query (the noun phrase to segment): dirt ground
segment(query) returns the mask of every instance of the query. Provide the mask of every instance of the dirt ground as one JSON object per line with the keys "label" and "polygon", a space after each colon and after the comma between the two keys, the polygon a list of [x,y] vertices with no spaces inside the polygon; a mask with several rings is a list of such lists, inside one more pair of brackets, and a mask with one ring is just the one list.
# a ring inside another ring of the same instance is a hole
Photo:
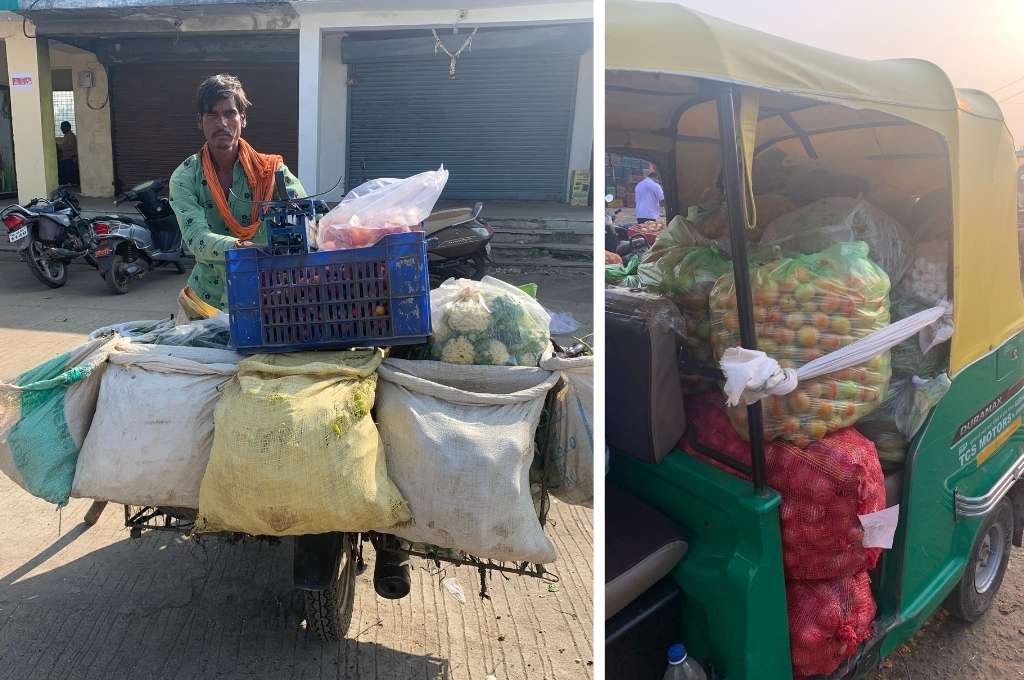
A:
{"label": "dirt ground", "polygon": [[[440,574],[425,561],[414,560],[412,595],[395,602],[376,597],[371,584],[373,553],[367,545],[368,570],[358,578],[354,620],[345,643],[321,644],[305,631],[301,596],[291,586],[291,544],[231,543],[215,537],[191,542],[175,535],[152,532],[129,540],[121,506],[109,506],[97,525],[88,529],[81,520],[90,502],[76,499],[61,511],[31,496],[0,475],[0,680],[47,679],[181,679],[288,678],[468,680],[580,680],[593,678],[593,512],[554,502],[550,532],[560,557],[550,568],[561,578],[554,588],[537,579],[495,576],[489,580],[490,600],[480,600],[478,573],[463,567]],[[79,343],[91,329],[117,321],[160,318],[172,313],[183,276],[156,271],[125,296],[111,296],[94,270],[75,266],[65,289],[44,289],[11,253],[0,253],[0,376],[9,377]],[[572,313],[586,333],[592,326],[589,283],[533,275],[541,289],[541,300],[555,311]],[[438,586],[442,575],[456,575],[467,597],[464,605]]]}
{"label": "dirt ground", "polygon": [[868,680],[1017,680],[1024,677],[1024,550],[1013,548],[1008,570],[993,606],[982,619],[972,624],[965,624],[953,618],[941,609],[906,643],[881,664],[881,668]]}

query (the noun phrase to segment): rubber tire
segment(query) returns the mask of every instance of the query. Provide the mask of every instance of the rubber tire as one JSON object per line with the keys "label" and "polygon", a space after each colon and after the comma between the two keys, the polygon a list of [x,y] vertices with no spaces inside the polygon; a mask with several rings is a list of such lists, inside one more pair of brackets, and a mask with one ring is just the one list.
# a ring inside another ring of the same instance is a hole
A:
{"label": "rubber tire", "polygon": [[118,268],[123,267],[124,259],[122,255],[116,253],[111,256],[110,267],[108,271],[103,275],[104,280],[111,292],[119,295],[128,293],[131,287],[131,276],[126,277],[123,282],[119,283],[116,279],[114,273]]}
{"label": "rubber tire", "polygon": [[350,626],[353,613],[356,578],[356,562],[352,540],[349,535],[345,535],[338,572],[329,587],[322,591],[304,591],[306,620],[308,628],[322,641],[335,642],[343,640]]}
{"label": "rubber tire", "polygon": [[[1000,587],[1005,574],[1011,550],[1011,539],[1014,523],[1013,509],[1009,499],[1004,498],[988,515],[979,527],[962,579],[946,600],[945,607],[956,618],[968,623],[976,621],[983,616],[993,603]],[[984,538],[991,526],[998,522],[1002,523],[1005,542],[1002,558],[993,581],[985,593],[978,593],[975,584],[975,572],[980,550]]]}
{"label": "rubber tire", "polygon": [[186,270],[185,266],[179,261],[175,261],[173,264],[175,270],[177,274],[185,274]]}
{"label": "rubber tire", "polygon": [[29,269],[35,278],[48,287],[56,289],[62,287],[66,284],[68,276],[68,264],[62,263],[61,275],[55,279],[52,278],[40,270],[31,254],[31,250],[35,247],[35,243],[31,243],[27,252],[25,251],[23,257]]}

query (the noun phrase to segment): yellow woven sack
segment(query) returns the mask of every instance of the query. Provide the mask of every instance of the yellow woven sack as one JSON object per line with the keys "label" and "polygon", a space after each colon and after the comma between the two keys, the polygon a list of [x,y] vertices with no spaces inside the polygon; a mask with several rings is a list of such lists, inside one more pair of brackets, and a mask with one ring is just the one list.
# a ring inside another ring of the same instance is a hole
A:
{"label": "yellow woven sack", "polygon": [[214,413],[214,439],[210,459],[200,487],[198,532],[234,531],[257,535],[294,535],[333,532],[355,532],[390,526],[411,518],[405,500],[388,476],[382,443],[370,413],[374,402],[377,378],[376,371],[383,356],[379,350],[254,355],[240,362],[238,376],[227,385]]}

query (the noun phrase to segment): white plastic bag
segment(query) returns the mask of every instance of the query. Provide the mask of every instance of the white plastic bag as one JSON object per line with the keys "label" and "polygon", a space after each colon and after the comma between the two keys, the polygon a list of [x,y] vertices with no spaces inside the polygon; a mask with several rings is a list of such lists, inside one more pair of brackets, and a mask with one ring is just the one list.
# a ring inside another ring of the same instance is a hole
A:
{"label": "white plastic bag", "polygon": [[546,455],[552,458],[546,464],[548,488],[557,499],[570,504],[592,507],[593,497],[593,355],[569,359],[554,357],[541,361],[540,368],[560,372],[562,380],[554,390],[549,401],[548,432]]}
{"label": "white plastic bag", "polygon": [[338,205],[320,219],[316,236],[316,245],[321,250],[335,250],[366,247],[372,245],[384,235],[418,230],[421,224],[430,214],[445,186],[449,173],[442,165],[438,170],[425,172],[403,179],[383,178],[371,180],[351,190]]}
{"label": "white plastic bag", "polygon": [[197,508],[201,481],[209,460],[214,428],[213,411],[219,398],[219,388],[237,372],[241,355],[221,349],[139,344],[120,339],[108,360],[108,366],[100,385],[96,415],[79,455],[72,496],[139,505]]}
{"label": "white plastic bag", "polygon": [[454,365],[428,361],[388,359],[380,366],[376,406],[377,423],[385,447],[388,473],[407,501],[413,520],[382,530],[410,541],[461,550],[478,557],[507,561],[552,562],[556,551],[540,525],[531,496],[529,473],[534,453],[534,438],[547,393],[559,379],[558,375],[538,368]]}
{"label": "white plastic bag", "polygon": [[925,310],[889,325],[840,349],[813,360],[796,369],[784,369],[773,359],[762,352],[735,347],[727,349],[719,362],[726,379],[724,388],[729,406],[735,406],[742,401],[749,405],[769,395],[781,396],[793,392],[799,382],[858,365],[884,352],[917,333],[923,333],[936,323],[944,333],[952,333],[951,319],[952,307],[948,303]]}
{"label": "white plastic bag", "polygon": [[536,367],[550,347],[550,316],[536,300],[520,289],[496,278],[486,276],[480,281],[461,279],[449,279],[431,293],[431,318],[433,333],[430,345],[430,358],[448,363],[461,364],[522,366]]}

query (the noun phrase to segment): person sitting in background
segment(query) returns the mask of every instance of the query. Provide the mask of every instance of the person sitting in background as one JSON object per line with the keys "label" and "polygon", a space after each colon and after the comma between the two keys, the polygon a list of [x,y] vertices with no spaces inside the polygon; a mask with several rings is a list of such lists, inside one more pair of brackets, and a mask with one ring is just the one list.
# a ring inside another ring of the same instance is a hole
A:
{"label": "person sitting in background", "polygon": [[63,121],[60,125],[62,136],[59,142],[58,173],[58,183],[64,185],[77,184],[78,180],[77,163],[78,165],[77,137],[72,130],[71,122]]}
{"label": "person sitting in background", "polygon": [[659,176],[658,171],[650,171],[644,179],[635,186],[635,215],[638,224],[656,220],[661,217],[661,204],[665,198],[663,190],[658,182]]}
{"label": "person sitting in background", "polygon": [[186,311],[190,308],[182,299],[223,310],[227,309],[225,251],[231,248],[267,244],[267,235],[258,214],[257,204],[272,198],[276,170],[284,170],[287,193],[293,197],[304,197],[306,192],[284,164],[281,155],[260,154],[240,136],[247,123],[246,112],[251,105],[238,78],[224,73],[206,78],[197,90],[197,123],[206,141],[200,152],[189,157],[173,172],[170,182],[170,203],[177,217],[186,246],[195,255],[196,263],[179,300]]}

